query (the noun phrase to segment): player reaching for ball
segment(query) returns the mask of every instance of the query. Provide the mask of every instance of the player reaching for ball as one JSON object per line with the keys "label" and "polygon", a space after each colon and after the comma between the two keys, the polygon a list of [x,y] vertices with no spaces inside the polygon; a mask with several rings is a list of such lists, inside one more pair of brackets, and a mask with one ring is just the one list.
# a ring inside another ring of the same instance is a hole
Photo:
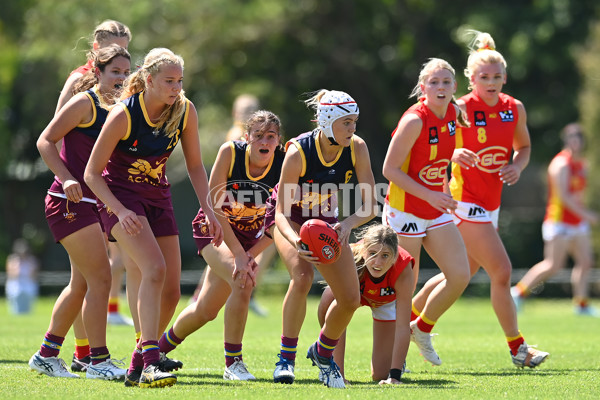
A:
{"label": "player reaching for ball", "polygon": [[216,208],[215,214],[223,227],[224,243],[218,244],[212,243],[213,237],[209,232],[204,210],[200,209],[193,223],[193,231],[199,254],[208,264],[201,289],[196,302],[187,306],[177,318],[171,329],[163,334],[159,343],[161,351],[167,353],[174,349],[188,336],[215,318],[224,305],[224,346],[226,367],[223,376],[224,380],[252,380],[256,379],[247,369],[242,356],[242,343],[252,291],[256,284],[257,264],[254,259],[274,241],[265,229],[266,202],[270,195],[270,191],[278,182],[284,155],[281,144],[281,122],[273,112],[261,110],[252,114],[245,124],[244,141],[230,141],[221,146],[210,176],[211,199]]}
{"label": "player reaching for ball", "polygon": [[[379,385],[390,384],[400,384],[410,340],[410,327],[411,299],[413,287],[413,272],[414,258],[398,245],[398,239],[394,230],[389,226],[378,224],[370,226],[362,232],[360,241],[351,245],[360,283],[361,305],[371,307],[373,322],[373,341],[371,365],[372,380],[379,381]],[[328,310],[335,299],[331,290],[328,286],[322,295],[318,310],[319,321],[322,326]],[[345,331],[334,351],[334,356],[344,377],[344,356],[346,344],[346,335]]]}
{"label": "player reaching for ball", "polygon": [[420,316],[411,323],[412,336],[422,355],[434,365],[441,365],[441,360],[432,346],[430,333],[439,317],[459,298],[468,284],[470,277],[465,246],[457,228],[453,223],[450,212],[458,207],[456,201],[449,195],[443,192],[443,184],[449,162],[455,147],[456,120],[467,126],[458,107],[452,103],[457,84],[454,70],[449,63],[441,59],[432,58],[422,67],[418,82],[411,95],[419,97],[419,101],[404,113],[393,133],[383,167],[383,174],[390,182],[382,219],[398,233],[400,245],[415,258],[415,286],[418,275],[421,247],[424,247],[446,277],[445,284],[438,287],[430,294]]}
{"label": "player reaching for ball", "polygon": [[[371,220],[375,214],[374,180],[368,149],[365,142],[355,134],[359,111],[357,103],[347,93],[323,89],[307,100],[306,104],[316,111],[317,128],[310,132],[304,133],[287,143],[287,152],[283,163],[280,181],[274,195],[277,199],[275,218],[274,242],[287,268],[291,279],[283,305],[283,330],[281,340],[281,352],[273,376],[275,382],[291,384],[295,379],[294,370],[298,339],[306,312],[306,298],[313,283],[314,272],[313,264],[328,283],[336,299],[330,308],[317,341],[309,348],[307,356],[319,369],[324,384],[329,387],[346,388],[337,364],[333,361],[333,350],[360,303],[359,285],[351,250],[348,241],[351,230]],[[299,232],[300,226],[311,217],[321,219],[332,224],[338,235],[342,249],[339,259],[334,263],[323,265],[307,250],[303,250]],[[354,173],[361,186],[363,205],[358,211],[338,223],[336,192],[341,184],[347,183]]]}

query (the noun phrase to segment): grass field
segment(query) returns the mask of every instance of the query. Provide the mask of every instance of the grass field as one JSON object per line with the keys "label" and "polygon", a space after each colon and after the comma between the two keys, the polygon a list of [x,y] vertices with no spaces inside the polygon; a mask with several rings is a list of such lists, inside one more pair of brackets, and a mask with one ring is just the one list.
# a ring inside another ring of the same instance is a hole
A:
{"label": "grass field", "polygon": [[[198,399],[210,398],[273,399],[326,399],[386,397],[420,399],[600,399],[600,319],[573,316],[569,300],[530,300],[520,318],[520,328],[529,344],[539,344],[539,348],[551,353],[551,358],[537,370],[517,369],[512,365],[505,340],[493,313],[488,299],[463,297],[437,323],[434,344],[443,361],[443,366],[433,367],[425,362],[412,345],[409,351],[407,366],[412,372],[405,375],[403,386],[381,387],[370,381],[371,325],[370,312],[364,307],[358,310],[349,328],[346,364],[347,377],[352,382],[347,390],[327,389],[316,380],[318,371],[305,357],[305,351],[318,335],[316,313],[317,297],[310,297],[307,316],[300,338],[295,383],[291,385],[273,384],[272,374],[279,345],[282,295],[262,295],[259,302],[271,312],[266,319],[250,314],[244,344],[244,360],[258,380],[254,382],[225,382],[222,378],[224,360],[222,344],[222,316],[188,338],[170,355],[183,361],[185,367],[178,372],[178,383],[171,388],[146,390],[124,387],[123,382],[55,379],[38,375],[28,369],[27,360],[38,348],[47,328],[54,298],[41,298],[31,315],[15,316],[8,314],[5,299],[0,299],[0,337],[4,338],[0,353],[0,398],[99,399],[155,398]],[[129,359],[135,335],[131,327],[108,326],[108,345],[113,357]],[[74,345],[72,334],[67,336],[61,355],[69,365]],[[183,298],[179,310],[186,304],[187,298]]]}

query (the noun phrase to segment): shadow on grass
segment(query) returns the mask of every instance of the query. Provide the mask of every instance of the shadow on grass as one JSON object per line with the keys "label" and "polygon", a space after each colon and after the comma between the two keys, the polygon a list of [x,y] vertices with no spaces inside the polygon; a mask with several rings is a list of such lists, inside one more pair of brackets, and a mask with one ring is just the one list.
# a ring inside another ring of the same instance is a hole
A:
{"label": "shadow on grass", "polygon": [[8,360],[0,359],[0,364],[27,364],[28,362],[28,360]]}
{"label": "shadow on grass", "polygon": [[529,368],[517,369],[509,371],[438,371],[437,374],[446,375],[456,375],[479,376],[495,376],[499,377],[506,376],[508,377],[513,376],[521,376],[524,374],[535,374],[535,376],[545,376],[568,375],[579,372],[583,372],[600,371],[600,367],[590,368],[579,368],[559,369],[550,369],[546,368],[542,369],[531,369]]}

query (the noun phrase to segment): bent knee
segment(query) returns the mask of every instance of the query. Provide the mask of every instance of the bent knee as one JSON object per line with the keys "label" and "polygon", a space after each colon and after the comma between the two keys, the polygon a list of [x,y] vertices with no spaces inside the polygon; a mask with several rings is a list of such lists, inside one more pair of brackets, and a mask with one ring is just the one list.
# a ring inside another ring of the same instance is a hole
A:
{"label": "bent knee", "polygon": [[166,266],[163,262],[145,266],[142,269],[142,280],[147,279],[159,283],[164,284],[166,276]]}
{"label": "bent knee", "polygon": [[349,310],[354,311],[360,307],[361,305],[360,300],[360,296],[341,296],[340,299],[336,298],[337,306]]}
{"label": "bent knee", "polygon": [[214,321],[212,320],[216,319],[219,313],[220,309],[219,307],[214,307],[198,306],[195,311],[194,314],[196,318],[198,321],[207,322]]}
{"label": "bent knee", "polygon": [[314,272],[310,273],[306,273],[300,274],[293,276],[291,280],[290,285],[294,290],[296,290],[307,293],[309,292],[313,284]]}

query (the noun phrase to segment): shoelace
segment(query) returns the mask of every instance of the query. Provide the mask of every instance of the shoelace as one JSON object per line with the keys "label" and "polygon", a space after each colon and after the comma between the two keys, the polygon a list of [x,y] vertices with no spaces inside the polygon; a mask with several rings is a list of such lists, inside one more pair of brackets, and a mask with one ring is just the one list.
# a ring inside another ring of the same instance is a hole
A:
{"label": "shoelace", "polygon": [[238,361],[238,365],[236,369],[241,370],[242,373],[249,374],[249,370],[248,372],[246,364],[240,361]]}
{"label": "shoelace", "polygon": [[119,359],[108,358],[107,361],[108,363],[116,367],[124,367],[125,365],[125,361],[124,363],[125,358]]}
{"label": "shoelace", "polygon": [[280,365],[284,367],[289,370],[291,363],[288,362],[288,360],[281,356],[279,356],[280,359],[277,363],[276,361],[276,366],[280,366]]}
{"label": "shoelace", "polygon": [[61,358],[59,358],[59,370],[60,368],[62,372],[63,371],[68,372],[67,369],[65,361]]}

